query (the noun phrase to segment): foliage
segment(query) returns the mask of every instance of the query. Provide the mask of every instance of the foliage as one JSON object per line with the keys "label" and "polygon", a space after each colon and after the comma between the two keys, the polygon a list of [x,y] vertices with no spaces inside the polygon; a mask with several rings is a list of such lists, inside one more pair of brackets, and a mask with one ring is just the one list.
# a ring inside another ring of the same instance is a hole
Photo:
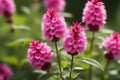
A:
{"label": "foliage", "polygon": [[[53,53],[55,49],[54,44],[47,41],[44,38],[41,31],[41,21],[44,11],[41,6],[41,8],[39,8],[40,4],[32,5],[30,5],[29,1],[22,0],[23,1],[16,0],[15,0],[18,6],[16,7],[19,8],[18,14],[17,12],[13,15],[14,23],[13,25],[12,25],[15,30],[13,33],[10,31],[11,27],[12,26],[6,23],[4,17],[0,17],[0,25],[1,23],[0,30],[0,45],[1,43],[0,50],[0,63],[7,63],[12,69],[14,73],[13,78],[12,76],[11,80],[60,80],[59,77],[58,66],[57,62],[56,55],[54,55],[53,60],[52,67],[50,71],[51,72],[34,71],[30,65],[28,64],[27,55],[27,51],[29,43],[33,40],[37,40],[45,42],[49,42],[47,43],[52,47],[53,51]],[[104,50],[99,48],[98,46],[100,46],[102,41],[103,40],[110,34],[114,32],[114,30],[108,29],[110,25],[106,25],[105,27],[108,27],[104,29],[102,29],[98,32],[97,32],[95,36],[94,51],[93,50],[92,54],[93,55],[89,54],[90,43],[88,43],[86,51],[84,54],[81,54],[75,57],[75,61],[73,71],[73,76],[72,74],[73,80],[87,80],[87,75],[89,67],[89,65],[92,65],[94,69],[93,71],[94,77],[93,75],[93,80],[99,80],[99,78],[100,74],[104,71],[103,68],[104,66],[105,68],[106,61],[104,58],[103,54],[102,56]],[[61,56],[62,61],[61,64],[64,71],[62,74],[64,75],[65,80],[69,80],[69,69],[71,57],[63,50],[61,42],[58,43],[59,50],[58,52]],[[105,76],[106,80],[120,80],[120,61],[112,61],[109,67],[109,69],[108,74],[105,74]],[[66,17],[67,23],[69,26],[72,19],[73,20],[77,20],[73,17],[76,17],[76,12],[75,14],[74,12],[75,16],[71,13],[70,12],[69,14],[70,10],[67,6],[67,10],[68,12],[61,14],[64,15]],[[85,31],[89,41],[91,38],[91,34],[89,31]],[[27,4],[29,6],[22,6],[22,1],[26,2],[23,4]],[[118,25],[119,23],[119,19],[117,23]],[[119,28],[117,27],[115,30],[116,30]],[[70,1],[67,2],[71,3]],[[23,12],[22,13],[22,14],[19,13]],[[78,19],[80,17],[79,15]],[[69,3],[68,6],[70,5]]]}

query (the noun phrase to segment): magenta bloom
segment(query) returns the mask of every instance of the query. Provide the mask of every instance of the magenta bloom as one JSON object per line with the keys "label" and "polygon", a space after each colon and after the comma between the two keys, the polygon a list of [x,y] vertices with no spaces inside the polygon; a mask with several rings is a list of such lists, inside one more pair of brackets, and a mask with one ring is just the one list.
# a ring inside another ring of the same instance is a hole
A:
{"label": "magenta bloom", "polygon": [[42,30],[45,37],[46,38],[49,40],[53,42],[58,41],[59,41],[60,38],[63,37],[63,36],[66,31],[66,23],[64,17],[59,14],[61,13],[56,12],[53,8],[49,8],[51,9],[47,9],[49,10],[44,14],[42,24]]}
{"label": "magenta bloom", "polygon": [[15,12],[15,5],[14,0],[0,0],[0,16],[1,14],[8,15],[9,15]]}
{"label": "magenta bloom", "polygon": [[105,8],[104,3],[99,0],[89,0],[86,4],[84,9],[83,11],[83,15],[82,19],[84,23],[85,21],[87,29],[91,31],[97,31],[101,28],[104,27],[104,26],[106,22],[105,19],[106,21],[106,12]]}
{"label": "magenta bloom", "polygon": [[120,58],[120,34],[116,33],[112,34],[103,42],[104,47],[107,49],[107,52],[105,52],[105,57],[108,59],[116,59]]}
{"label": "magenta bloom", "polygon": [[76,22],[76,23],[73,24],[73,25],[68,32],[68,33],[65,38],[64,43],[63,45],[66,52],[71,55],[77,55],[79,53],[85,52],[84,51],[86,47],[87,39],[85,35],[84,29],[80,26],[80,24]]}
{"label": "magenta bloom", "polygon": [[64,0],[44,0],[44,6],[47,8],[55,8],[56,10],[62,12],[60,11],[64,11],[66,5],[66,1]]}
{"label": "magenta bloom", "polygon": [[48,70],[51,66],[52,55],[51,51],[50,53],[51,49],[47,44],[48,43],[42,43],[44,42],[39,43],[38,41],[34,41],[30,43],[30,46],[28,50],[28,57],[27,55],[30,64],[36,69],[39,70]]}
{"label": "magenta bloom", "polygon": [[0,80],[9,80],[13,74],[10,68],[5,64],[1,65],[0,66]]}

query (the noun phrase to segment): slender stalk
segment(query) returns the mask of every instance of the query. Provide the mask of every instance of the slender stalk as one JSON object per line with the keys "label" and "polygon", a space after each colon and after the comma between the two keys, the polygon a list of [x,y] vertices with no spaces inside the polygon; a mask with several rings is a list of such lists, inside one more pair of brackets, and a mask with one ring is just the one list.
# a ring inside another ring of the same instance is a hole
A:
{"label": "slender stalk", "polygon": [[103,74],[102,72],[101,80],[105,80],[104,75],[107,71],[109,65],[111,61],[112,60],[107,60],[106,66],[105,66]]}
{"label": "slender stalk", "polygon": [[[93,50],[93,48],[95,37],[95,32],[92,32],[92,37],[90,46],[90,50],[89,52],[90,54]],[[92,66],[90,64],[89,71],[89,80],[92,80]]]}
{"label": "slender stalk", "polygon": [[93,48],[95,37],[95,32],[92,32],[92,37],[90,47],[90,52],[89,50],[90,54],[93,50]]}
{"label": "slender stalk", "polygon": [[72,80],[71,74],[72,75],[73,66],[74,56],[72,55],[71,65],[70,74],[69,76],[70,80]]}
{"label": "slender stalk", "polygon": [[56,53],[57,55],[58,62],[60,74],[61,79],[64,80],[63,75],[62,77],[62,72],[60,60],[60,55],[59,57],[58,51],[57,42],[55,42]]}
{"label": "slender stalk", "polygon": [[89,80],[92,80],[92,66],[90,64],[89,69]]}

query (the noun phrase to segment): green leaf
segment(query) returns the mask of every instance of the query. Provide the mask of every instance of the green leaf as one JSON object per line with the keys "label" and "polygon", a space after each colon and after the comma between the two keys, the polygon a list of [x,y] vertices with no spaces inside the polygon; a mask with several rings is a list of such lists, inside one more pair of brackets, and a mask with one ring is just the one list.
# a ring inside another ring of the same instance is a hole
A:
{"label": "green leaf", "polygon": [[63,69],[64,68],[67,67],[67,63],[65,61],[61,61],[61,65]]}
{"label": "green leaf", "polygon": [[59,55],[64,49],[65,48],[62,48],[58,50]]}
{"label": "green leaf", "polygon": [[66,77],[65,80],[70,80],[69,77]]}
{"label": "green leaf", "polygon": [[[19,39],[12,42],[11,42],[7,44],[8,47],[15,47],[15,46],[19,46],[23,44],[24,45],[31,42],[33,39],[30,39],[30,38],[22,38],[22,39]],[[21,43],[22,43],[22,44]]]}
{"label": "green leaf", "polygon": [[51,77],[55,75],[58,75],[58,73],[47,73],[49,74],[45,74],[39,77],[38,80],[47,80]]}
{"label": "green leaf", "polygon": [[16,66],[18,66],[18,59],[14,56],[10,57],[4,57],[3,60],[5,63],[12,64]]}
{"label": "green leaf", "polygon": [[21,9],[25,14],[29,15],[31,12],[29,8],[25,6],[21,7]]}
{"label": "green leaf", "polygon": [[80,78],[82,77],[80,75],[82,74],[79,74],[72,80],[84,80]]}
{"label": "green leaf", "polygon": [[73,15],[71,13],[63,12],[62,11],[62,15],[65,17],[69,18],[73,18]]}
{"label": "green leaf", "polygon": [[20,66],[21,67],[26,63],[28,62],[28,59],[26,58],[22,60],[21,59]]}
{"label": "green leaf", "polygon": [[18,29],[23,30],[30,31],[30,28],[24,25],[13,25],[14,30],[15,29]]}
{"label": "green leaf", "polygon": [[93,66],[103,71],[103,69],[100,63],[97,61],[93,59],[87,58],[85,58],[81,60],[83,62]]}
{"label": "green leaf", "polygon": [[109,29],[101,29],[100,32],[105,34],[109,34],[114,33],[114,31]]}
{"label": "green leaf", "polygon": [[38,70],[34,70],[33,72],[35,73],[42,74],[46,74],[46,71]]}
{"label": "green leaf", "polygon": [[74,67],[73,70],[75,70],[80,71],[84,69],[85,68],[79,67]]}

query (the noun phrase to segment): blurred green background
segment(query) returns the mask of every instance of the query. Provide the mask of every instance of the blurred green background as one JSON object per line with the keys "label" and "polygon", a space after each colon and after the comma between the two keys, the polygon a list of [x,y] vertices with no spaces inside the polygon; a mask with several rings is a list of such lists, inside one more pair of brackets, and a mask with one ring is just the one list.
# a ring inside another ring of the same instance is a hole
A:
{"label": "blurred green background", "polygon": [[[33,72],[34,69],[28,64],[26,56],[27,56],[27,51],[29,44],[32,40],[46,41],[42,35],[41,28],[41,21],[42,17],[45,12],[45,9],[42,4],[42,0],[37,0],[40,1],[36,4],[32,3],[32,0],[15,0],[16,6],[16,12],[13,16],[14,22],[13,26],[6,23],[4,17],[0,17],[0,63],[7,63],[12,69],[14,73],[13,78],[12,76],[11,80],[37,80],[37,78],[39,75],[38,73],[43,74],[46,72],[37,71],[39,72]],[[75,65],[86,69],[84,70],[80,70],[79,73],[84,73],[79,76],[83,79],[80,80],[86,80],[88,66],[87,64],[79,63],[80,59],[83,57],[91,57],[102,63],[103,67],[104,67],[106,61],[102,54],[103,52],[104,51],[99,49],[98,44],[102,42],[101,38],[106,38],[109,34],[114,32],[115,31],[120,32],[120,0],[102,0],[105,4],[107,12],[107,23],[105,27],[106,29],[102,29],[100,32],[96,33],[96,39],[94,52],[94,56],[90,55],[88,52],[89,47],[89,43],[86,51],[86,55],[80,55],[76,58],[76,62]],[[63,15],[66,17],[66,21],[69,27],[71,25],[73,21],[81,21],[82,12],[86,2],[88,1],[86,0],[66,0],[67,2],[67,4],[65,12]],[[120,80],[120,62],[119,60],[117,61],[113,61],[110,70],[114,72],[109,72],[110,77],[109,78],[107,73],[106,78],[106,80]],[[70,59],[68,55],[65,55],[65,52],[62,53],[64,53],[62,58],[64,61],[62,62],[62,66],[65,70],[66,72],[63,74],[68,74],[67,72]],[[53,70],[53,72],[57,72],[56,63],[56,59],[57,58],[53,59],[53,66],[51,70]],[[94,80],[99,80],[99,78],[98,78],[101,72],[100,70],[94,69],[98,71],[93,73],[95,74]],[[91,37],[90,32],[86,31],[88,38],[89,41]],[[47,41],[48,43],[52,48],[54,50],[54,44]],[[59,50],[62,46],[61,44],[62,42],[61,40],[59,43]],[[57,80],[55,75],[54,77],[49,80]],[[16,30],[13,32],[11,32],[11,29],[12,27]],[[78,76],[78,72],[77,71],[74,75],[75,78],[77,74]]]}

